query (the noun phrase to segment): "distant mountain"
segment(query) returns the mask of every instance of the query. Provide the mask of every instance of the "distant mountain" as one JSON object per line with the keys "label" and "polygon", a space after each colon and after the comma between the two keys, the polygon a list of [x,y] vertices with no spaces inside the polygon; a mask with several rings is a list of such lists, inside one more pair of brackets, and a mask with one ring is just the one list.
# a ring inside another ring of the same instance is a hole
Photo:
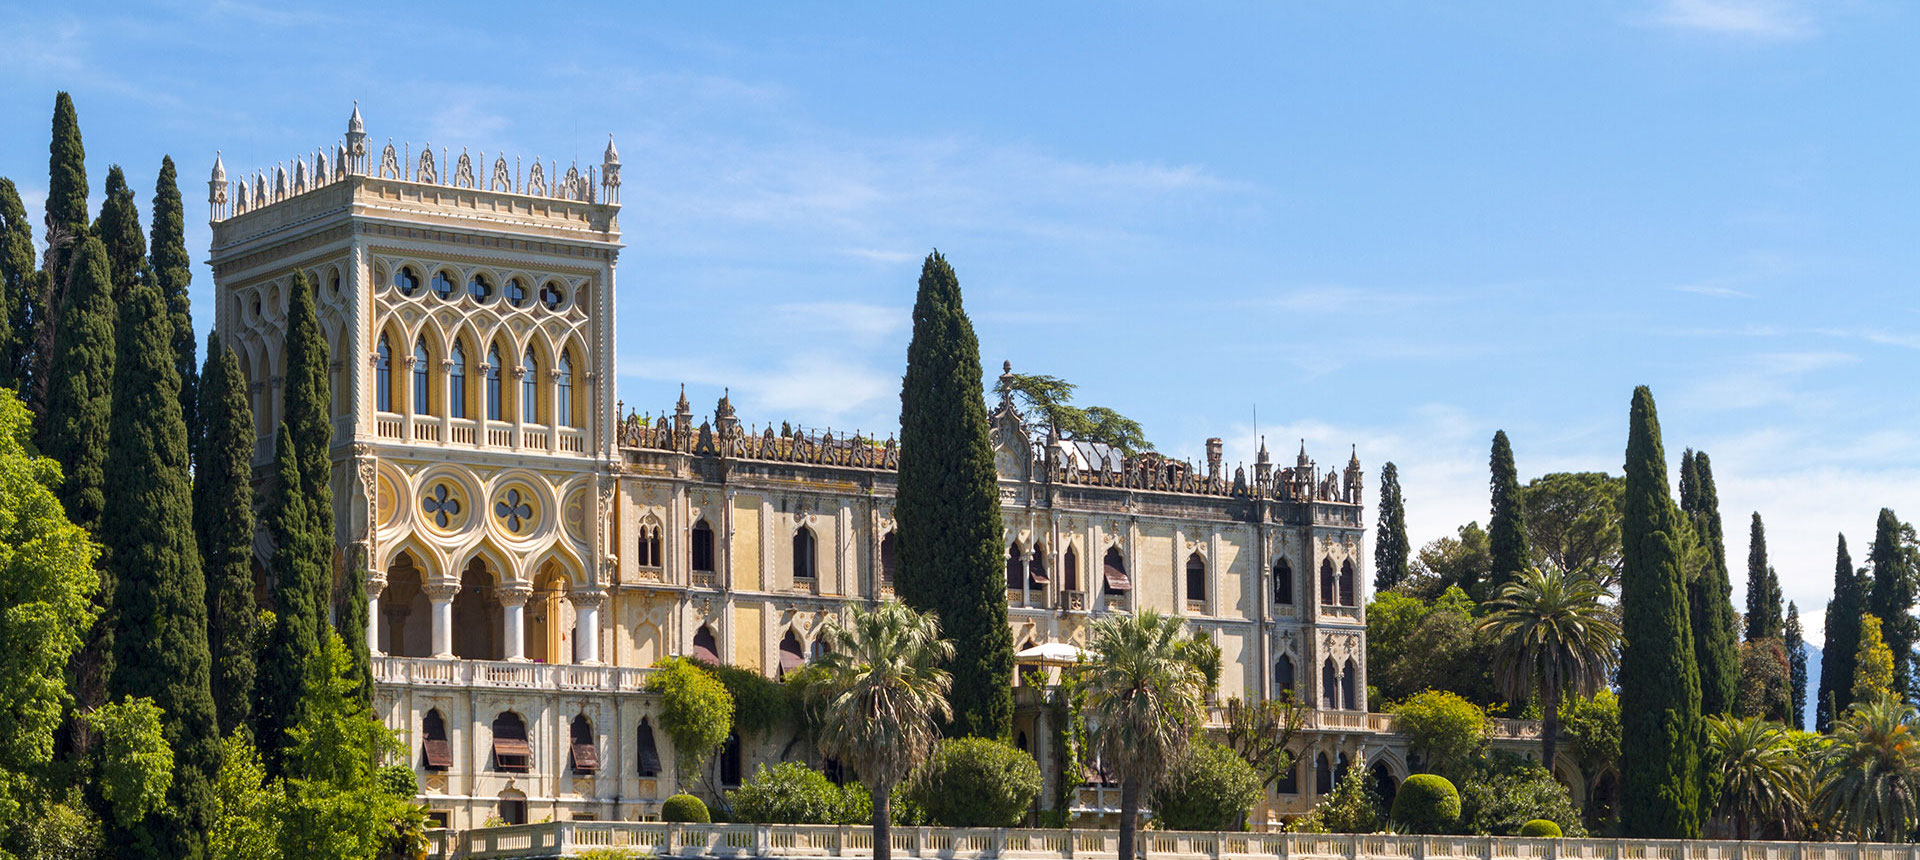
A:
{"label": "distant mountain", "polygon": [[1804,711],[1804,724],[1809,731],[1813,730],[1816,724],[1817,698],[1820,687],[1822,650],[1808,642],[1802,642],[1803,650],[1806,656],[1808,678],[1806,700]]}

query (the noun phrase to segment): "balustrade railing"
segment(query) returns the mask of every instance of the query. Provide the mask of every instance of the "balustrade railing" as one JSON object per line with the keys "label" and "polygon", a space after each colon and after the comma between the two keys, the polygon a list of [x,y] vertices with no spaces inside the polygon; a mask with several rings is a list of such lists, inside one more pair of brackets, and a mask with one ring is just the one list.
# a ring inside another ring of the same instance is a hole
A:
{"label": "balustrade railing", "polygon": [[374,656],[372,665],[375,681],[384,684],[472,687],[507,689],[544,689],[619,692],[637,692],[644,688],[645,678],[652,670],[647,668],[534,663],[530,662]]}
{"label": "balustrade railing", "polygon": [[[1920,860],[1920,846],[1858,843],[1817,843],[1493,837],[1154,831],[1141,831],[1139,843],[1144,857],[1174,860],[1572,860]],[[544,823],[461,832],[435,831],[430,857],[447,860],[455,855],[481,860],[565,857],[596,850],[680,858],[871,857],[872,831],[865,827],[795,825],[689,824],[584,821]],[[1110,830],[998,829],[895,827],[890,843],[895,857],[936,860],[1071,860],[1116,857],[1119,834]]]}

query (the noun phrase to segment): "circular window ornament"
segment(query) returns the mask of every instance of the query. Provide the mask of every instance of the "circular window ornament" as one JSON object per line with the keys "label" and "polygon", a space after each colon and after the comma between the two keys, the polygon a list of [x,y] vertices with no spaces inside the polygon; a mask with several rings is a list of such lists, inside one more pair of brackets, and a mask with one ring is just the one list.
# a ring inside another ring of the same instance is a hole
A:
{"label": "circular window ornament", "polygon": [[528,292],[524,281],[518,278],[513,278],[508,280],[504,290],[504,297],[514,308],[525,307],[528,297]]}
{"label": "circular window ornament", "polygon": [[524,495],[517,489],[510,489],[496,502],[494,513],[503,523],[509,532],[518,534],[531,529],[534,524],[534,512],[530,495]]}
{"label": "circular window ornament", "polygon": [[487,277],[478,273],[470,278],[468,285],[468,294],[477,302],[485,302],[493,296],[493,286]]}
{"label": "circular window ornament", "polygon": [[459,524],[463,507],[460,496],[450,488],[447,482],[439,482],[434,485],[422,499],[421,505],[423,513],[430,522],[441,529],[447,529]]}
{"label": "circular window ornament", "polygon": [[539,295],[540,302],[549,311],[555,310],[563,303],[565,296],[558,282],[549,281],[543,286]]}
{"label": "circular window ornament", "polygon": [[410,267],[400,267],[394,274],[392,286],[404,296],[412,296],[420,287],[420,279],[416,272]]}
{"label": "circular window ornament", "polygon": [[455,290],[455,282],[445,271],[434,273],[431,283],[431,287],[436,296],[443,300],[449,299]]}

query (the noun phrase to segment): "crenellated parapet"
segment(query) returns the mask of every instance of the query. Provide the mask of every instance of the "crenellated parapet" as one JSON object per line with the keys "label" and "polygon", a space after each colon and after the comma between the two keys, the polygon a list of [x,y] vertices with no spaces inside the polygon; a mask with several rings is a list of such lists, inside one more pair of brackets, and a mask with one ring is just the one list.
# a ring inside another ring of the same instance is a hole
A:
{"label": "crenellated parapet", "polygon": [[620,160],[610,135],[600,166],[570,164],[562,173],[556,161],[533,158],[529,164],[517,155],[510,165],[504,154],[497,153],[489,167],[484,151],[470,153],[464,148],[456,155],[443,145],[437,155],[430,142],[415,154],[410,143],[388,141],[375,160],[356,101],[345,135],[331,147],[323,146],[266,169],[258,169],[230,181],[221,155],[217,153],[209,184],[210,221],[215,223],[293,198],[358,175],[427,185],[577,202],[619,204]]}

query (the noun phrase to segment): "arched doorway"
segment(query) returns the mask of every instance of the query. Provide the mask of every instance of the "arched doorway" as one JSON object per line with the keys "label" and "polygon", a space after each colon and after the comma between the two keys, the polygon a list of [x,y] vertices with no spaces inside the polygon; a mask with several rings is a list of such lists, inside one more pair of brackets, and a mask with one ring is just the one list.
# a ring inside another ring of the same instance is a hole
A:
{"label": "arched doorway", "polygon": [[779,644],[778,667],[777,676],[783,678],[790,672],[795,671],[803,667],[807,661],[801,644],[793,630],[789,627]]}
{"label": "arched doorway", "polygon": [[555,564],[549,561],[536,579],[527,607],[527,621],[525,631],[525,654],[531,661],[551,663],[572,663],[574,658],[571,649],[573,623],[570,599],[571,579]]}
{"label": "arched doorway", "polygon": [[476,557],[463,569],[459,591],[452,601],[452,634],[454,655],[463,659],[496,660],[504,659],[503,612],[496,590],[497,578],[484,559]]}
{"label": "arched doorway", "polygon": [[432,652],[430,603],[424,591],[425,575],[411,553],[403,553],[388,568],[387,583],[380,600],[381,618],[372,620],[380,625],[380,643],[383,654],[406,657],[429,657]]}
{"label": "arched doorway", "polygon": [[1382,762],[1374,765],[1368,770],[1373,781],[1373,789],[1380,802],[1381,809],[1390,809],[1396,796],[1399,783],[1386,763]]}

